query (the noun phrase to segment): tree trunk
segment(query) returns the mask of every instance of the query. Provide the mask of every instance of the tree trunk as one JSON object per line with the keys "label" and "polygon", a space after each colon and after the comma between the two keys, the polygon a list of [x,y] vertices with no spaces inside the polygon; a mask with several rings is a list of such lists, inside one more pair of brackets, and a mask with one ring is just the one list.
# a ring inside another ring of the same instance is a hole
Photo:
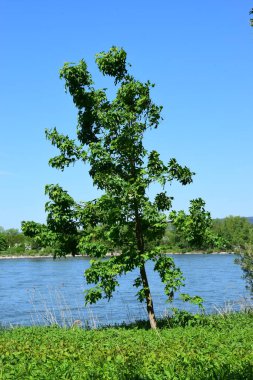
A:
{"label": "tree trunk", "polygon": [[[157,323],[156,321],[154,309],[153,302],[148,281],[145,266],[145,264],[144,259],[140,267],[140,274],[142,281],[143,288],[145,293],[146,305],[147,310],[150,324],[151,329],[156,329],[157,327]],[[135,231],[137,243],[137,245],[140,255],[142,255],[143,254],[145,249],[143,235],[141,219],[139,213],[139,209],[137,200],[135,198],[134,202],[135,220]],[[131,170],[133,178],[136,178],[136,174],[134,161],[130,159],[131,165]]]}
{"label": "tree trunk", "polygon": [[[148,314],[150,325],[152,329],[156,329],[157,328],[157,324],[155,316],[154,307],[149,285],[145,267],[144,259],[143,262],[140,267],[140,274],[142,281],[146,302],[146,306]],[[144,243],[142,230],[141,221],[136,203],[135,204],[135,213],[136,229],[136,233],[137,245],[140,255],[144,253]]]}
{"label": "tree trunk", "polygon": [[157,327],[157,323],[156,321],[154,309],[153,302],[149,286],[144,263],[143,264],[140,268],[140,273],[142,281],[145,294],[146,301],[146,305],[149,319],[150,325],[152,329],[156,329]]}

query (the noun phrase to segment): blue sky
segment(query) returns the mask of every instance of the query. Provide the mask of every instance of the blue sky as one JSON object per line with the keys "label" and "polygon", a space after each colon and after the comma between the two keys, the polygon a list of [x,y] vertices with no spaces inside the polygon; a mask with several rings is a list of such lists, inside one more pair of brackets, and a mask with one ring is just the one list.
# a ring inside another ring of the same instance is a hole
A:
{"label": "blue sky", "polygon": [[150,79],[156,86],[153,92],[153,99],[164,107],[163,114],[164,119],[159,128],[146,137],[147,148],[158,150],[165,161],[174,156],[180,163],[188,166],[197,173],[191,186],[183,187],[176,184],[169,187],[167,192],[175,198],[173,208],[187,210],[191,198],[202,197],[206,202],[206,207],[214,218],[232,215],[253,216],[252,191],[253,187],[252,164],[252,151],[253,131],[252,127],[253,51],[253,29],[249,25],[249,11],[253,6],[252,1],[226,0],[169,1],[165,0],[92,1],[2,0],[0,7],[1,80],[0,145],[0,226],[19,228],[22,220],[46,221],[44,187],[48,183],[59,183],[77,200],[87,200],[96,196],[85,167],[78,164],[62,173],[48,167],[48,159],[56,152],[45,139],[44,130],[56,126],[59,131],[74,136],[76,125],[76,111],[69,96],[64,93],[64,83],[59,78],[59,70],[66,61],[77,62],[82,58],[86,60],[99,88],[106,82],[98,75],[94,62],[95,53],[109,49],[112,45],[121,46],[127,51],[133,74],[140,80]]}

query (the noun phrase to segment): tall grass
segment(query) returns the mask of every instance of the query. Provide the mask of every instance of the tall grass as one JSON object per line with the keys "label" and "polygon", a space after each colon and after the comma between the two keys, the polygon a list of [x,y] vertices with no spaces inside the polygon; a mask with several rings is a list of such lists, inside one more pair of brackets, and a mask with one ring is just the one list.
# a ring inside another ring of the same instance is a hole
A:
{"label": "tall grass", "polygon": [[[32,309],[30,313],[30,321],[29,325],[36,326],[56,326],[68,328],[74,326],[78,326],[87,329],[96,329],[105,326],[116,325],[112,321],[111,315],[105,312],[102,319],[99,317],[94,309],[91,305],[84,306],[84,304],[80,305],[80,301],[71,299],[71,307],[65,295],[64,289],[60,288],[48,287],[43,292],[38,288],[27,289],[28,299]],[[167,326],[184,325],[188,323],[197,323],[205,313],[191,313],[182,309],[172,307],[165,308],[163,313],[158,317],[159,321],[163,321],[162,325],[166,324]],[[223,315],[230,314],[234,312],[245,312],[253,310],[253,304],[252,300],[242,298],[236,301],[226,302],[223,307],[214,306],[213,314]],[[146,311],[144,306],[141,304],[138,316],[131,311],[131,306],[122,297],[120,307],[124,308],[126,317],[124,321],[118,324],[131,325],[135,325],[137,321],[142,326],[146,325]]]}
{"label": "tall grass", "polygon": [[[27,289],[28,301],[31,306],[30,319],[29,325],[36,326],[52,326],[56,325],[60,327],[69,327],[77,325],[80,327],[88,329],[95,329],[107,325],[112,325],[112,318],[109,311],[105,311],[102,317],[99,317],[92,305],[88,305],[80,304],[80,300],[75,300],[71,299],[71,306],[64,293],[64,288],[48,287],[42,291],[40,288]],[[138,314],[131,312],[131,306],[121,298],[121,301],[119,307],[123,308],[125,312],[125,316],[124,323],[128,324],[133,323],[137,320],[144,319],[146,318],[146,311],[143,305],[141,305]],[[116,312],[112,308],[111,313]]]}

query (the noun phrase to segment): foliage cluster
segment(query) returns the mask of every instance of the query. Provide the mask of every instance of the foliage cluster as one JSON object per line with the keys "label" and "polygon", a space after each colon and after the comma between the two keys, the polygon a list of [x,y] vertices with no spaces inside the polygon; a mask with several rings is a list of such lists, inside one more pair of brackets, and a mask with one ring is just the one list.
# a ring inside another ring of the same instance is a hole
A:
{"label": "foliage cluster", "polygon": [[213,228],[213,222],[211,218],[211,214],[205,210],[205,202],[200,197],[191,201],[188,214],[182,210],[177,212],[175,211],[170,212],[169,217],[170,220],[165,234],[160,243],[166,249],[173,252],[198,251],[212,251],[224,249],[225,241],[222,236],[216,233]]}
{"label": "foliage cluster", "polygon": [[253,373],[253,321],[252,314],[233,314],[226,316],[207,316],[205,325],[199,326],[177,327],[170,329],[149,330],[123,327],[89,331],[76,328],[68,329],[32,327],[28,328],[17,328],[0,331],[0,379],[39,379],[43,380],[64,379],[79,380],[83,379],[116,380],[132,379],[139,380],[163,380],[175,379],[180,380],[227,379],[231,380],[252,379]]}
{"label": "foliage cluster", "polygon": [[26,236],[21,232],[17,229],[13,228],[7,229],[6,230],[2,227],[0,225],[0,254],[19,254],[30,251],[37,252],[40,248],[39,246],[33,238]]}

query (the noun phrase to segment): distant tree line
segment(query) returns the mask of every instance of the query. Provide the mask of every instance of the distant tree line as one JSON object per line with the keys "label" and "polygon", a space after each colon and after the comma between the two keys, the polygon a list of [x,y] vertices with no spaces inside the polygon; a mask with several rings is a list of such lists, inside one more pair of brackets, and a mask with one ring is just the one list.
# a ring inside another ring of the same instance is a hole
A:
{"label": "distant tree line", "polygon": [[[248,218],[237,216],[229,216],[223,219],[212,219],[209,212],[205,211],[204,207],[205,203],[201,198],[190,201],[190,206],[188,214],[183,211],[172,211],[169,215],[169,220],[166,232],[160,243],[168,252],[207,251],[205,252],[222,251],[240,253],[247,253],[253,251],[253,225]],[[22,226],[23,232],[21,232],[17,229],[11,228],[6,230],[0,226],[0,251],[5,251],[11,253],[15,251],[18,253],[31,250],[40,252],[39,251],[46,248],[50,249],[52,254],[57,247],[53,245],[55,238],[53,234],[48,231],[45,225],[33,222],[29,222],[29,231],[25,222]]]}
{"label": "distant tree line", "polygon": [[28,253],[40,252],[43,248],[36,240],[26,235],[22,232],[15,228],[5,229],[0,225],[0,253],[6,255],[12,255]]}
{"label": "distant tree line", "polygon": [[[210,213],[204,210],[205,202],[200,198],[190,201],[189,214],[182,211],[172,211],[169,215],[168,227],[165,234],[160,243],[168,252],[207,251],[205,252],[222,251],[240,253],[244,253],[253,251],[253,225],[248,218],[237,216],[229,216],[223,219],[212,219]],[[40,252],[39,251],[46,248],[50,249],[52,254],[57,247],[55,245],[56,238],[52,232],[47,230],[47,226],[33,222],[24,222],[22,225],[23,232],[13,228],[4,230],[0,225],[0,251],[15,252],[22,252],[31,250]]]}

